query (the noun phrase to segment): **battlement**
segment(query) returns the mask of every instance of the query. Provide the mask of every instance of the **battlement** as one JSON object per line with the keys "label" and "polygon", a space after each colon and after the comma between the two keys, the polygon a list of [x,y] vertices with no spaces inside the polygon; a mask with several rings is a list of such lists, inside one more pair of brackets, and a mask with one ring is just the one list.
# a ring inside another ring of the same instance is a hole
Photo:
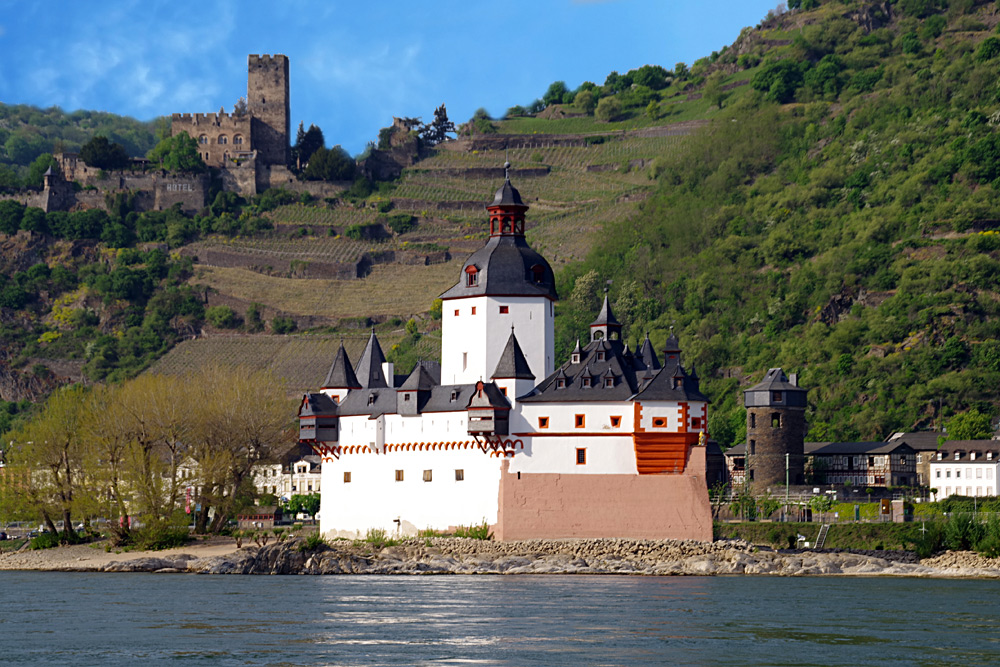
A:
{"label": "battlement", "polygon": [[248,57],[248,67],[283,67],[287,68],[288,64],[288,60],[287,56],[280,54],[268,55],[270,54],[250,54]]}
{"label": "battlement", "polygon": [[231,113],[225,112],[221,114],[217,112],[209,113],[176,113],[172,114],[172,121],[186,125],[199,126],[203,125],[208,126],[216,126],[229,129],[248,131],[250,119],[248,115],[241,116],[237,116]]}

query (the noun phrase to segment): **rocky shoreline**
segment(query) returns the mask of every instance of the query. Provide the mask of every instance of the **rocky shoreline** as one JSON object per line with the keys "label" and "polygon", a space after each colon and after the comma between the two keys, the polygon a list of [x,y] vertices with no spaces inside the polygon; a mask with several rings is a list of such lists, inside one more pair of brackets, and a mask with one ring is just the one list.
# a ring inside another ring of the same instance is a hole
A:
{"label": "rocky shoreline", "polygon": [[832,575],[937,577],[948,578],[1000,578],[1000,559],[987,559],[971,552],[949,552],[921,561],[911,552],[884,551],[798,550],[775,550],[741,541],[694,542],[613,539],[541,540],[502,543],[450,538],[407,540],[381,549],[364,542],[338,541],[309,550],[302,539],[240,549],[225,555],[198,557],[188,553],[113,561],[97,567],[92,571],[221,574],[321,575],[326,574],[412,575],[475,574],[616,574],[652,576],[691,575],[754,575],[793,576]]}

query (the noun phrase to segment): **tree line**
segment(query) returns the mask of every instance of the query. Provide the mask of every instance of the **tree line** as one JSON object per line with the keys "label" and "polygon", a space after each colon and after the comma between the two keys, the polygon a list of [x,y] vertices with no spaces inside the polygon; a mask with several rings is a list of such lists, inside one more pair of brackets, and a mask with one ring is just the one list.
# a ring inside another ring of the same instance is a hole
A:
{"label": "tree line", "polygon": [[[8,519],[35,517],[67,543],[79,539],[74,526],[100,517],[107,519],[114,543],[122,545],[193,524],[199,533],[220,532],[235,513],[253,500],[252,470],[257,463],[273,461],[294,441],[293,409],[282,383],[266,372],[243,367],[227,368],[215,366],[182,376],[143,375],[122,384],[65,387],[53,393],[35,417],[7,434],[5,475],[0,480],[0,515]],[[180,472],[193,467],[196,475],[185,479]]]}

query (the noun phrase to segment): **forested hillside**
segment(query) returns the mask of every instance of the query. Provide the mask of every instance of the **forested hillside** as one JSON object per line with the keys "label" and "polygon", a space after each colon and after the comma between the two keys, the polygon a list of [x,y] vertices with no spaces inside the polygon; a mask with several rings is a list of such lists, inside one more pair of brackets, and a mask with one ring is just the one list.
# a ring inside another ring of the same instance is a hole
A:
{"label": "forested hillside", "polygon": [[[792,11],[772,12],[756,27],[744,29],[731,45],[688,65],[647,65],[572,89],[559,81],[528,107],[513,106],[503,120],[478,112],[460,131],[460,140],[425,147],[395,182],[358,183],[340,196],[319,200],[274,190],[247,201],[221,192],[195,217],[172,211],[137,214],[122,196],[109,212],[50,213],[6,203],[0,214],[0,398],[40,397],[56,379],[120,380],[141,371],[181,339],[206,332],[287,333],[296,327],[348,337],[374,323],[395,341],[389,354],[401,371],[439,345],[431,304],[465,255],[483,242],[483,202],[498,185],[499,164],[511,159],[519,188],[530,204],[528,240],[552,261],[559,283],[557,358],[564,358],[594,316],[605,286],[633,346],[648,332],[658,346],[675,326],[689,367],[694,366],[713,401],[709,431],[725,446],[744,439],[740,388],[779,364],[809,387],[810,440],[882,439],[893,431],[928,428],[970,408],[996,416],[1000,363],[1000,18],[996,3],[983,0],[901,0],[890,2],[792,0]],[[144,154],[153,143],[152,126],[104,114],[0,106],[0,188],[6,163],[23,180],[33,159],[57,146],[73,151],[97,131],[124,145],[130,155]],[[369,261],[367,274],[331,280],[334,267]],[[0,402],[0,430],[28,404]]]}
{"label": "forested hillside", "polygon": [[609,223],[603,241],[573,273],[588,278],[573,296],[586,303],[590,286],[613,278],[612,292],[634,340],[647,328],[662,337],[675,322],[690,365],[695,363],[714,402],[710,432],[724,444],[742,439],[743,413],[738,403],[739,382],[775,365],[800,372],[800,382],[810,388],[809,440],[882,439],[893,431],[931,427],[948,414],[973,408],[995,415],[1000,381],[1000,222],[1000,43],[995,2],[902,0],[895,3],[826,2],[813,9],[769,17],[758,29],[759,40],[746,33],[735,46],[736,67],[753,63],[752,94],[722,109],[709,126],[655,166],[657,189],[635,220]]}

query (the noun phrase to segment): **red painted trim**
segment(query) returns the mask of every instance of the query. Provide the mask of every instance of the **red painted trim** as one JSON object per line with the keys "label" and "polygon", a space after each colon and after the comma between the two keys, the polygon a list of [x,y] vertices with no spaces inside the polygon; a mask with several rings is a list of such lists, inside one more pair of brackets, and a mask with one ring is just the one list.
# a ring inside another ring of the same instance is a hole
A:
{"label": "red painted trim", "polygon": [[492,294],[480,294],[456,296],[450,297],[446,299],[441,299],[444,301],[448,301],[471,298],[490,297],[509,297],[532,298],[541,296],[554,302],[556,299],[546,294],[496,294],[490,293]]}
{"label": "red painted trim", "polygon": [[519,437],[533,437],[537,438],[550,437],[625,437],[633,435],[628,431],[622,431],[610,433],[602,431],[590,432],[581,429],[581,431],[573,432],[518,432],[510,434]]}

